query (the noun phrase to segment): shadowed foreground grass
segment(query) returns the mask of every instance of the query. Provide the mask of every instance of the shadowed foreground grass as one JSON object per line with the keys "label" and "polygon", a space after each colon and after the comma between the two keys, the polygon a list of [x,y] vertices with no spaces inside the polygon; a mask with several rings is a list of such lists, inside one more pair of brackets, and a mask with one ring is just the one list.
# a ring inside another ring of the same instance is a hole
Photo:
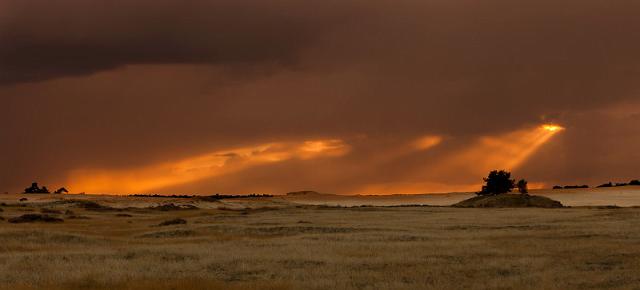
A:
{"label": "shadowed foreground grass", "polygon": [[[333,208],[287,204],[249,209],[252,203],[248,201],[243,207],[163,211],[149,209],[89,210],[70,203],[7,205],[0,214],[6,219],[29,213],[45,212],[64,219],[62,223],[31,223],[15,224],[0,220],[0,286],[4,289],[408,289],[494,288],[543,289],[640,289],[640,208],[478,209],[418,207],[380,208],[371,207],[349,208]],[[159,226],[163,221],[182,218],[188,223]]]}
{"label": "shadowed foreground grass", "polygon": [[246,289],[250,290],[257,289],[263,290],[291,289],[289,285],[265,282],[253,282],[251,283],[247,282],[231,284],[213,280],[195,279],[158,280],[154,281],[142,280],[134,280],[126,282],[112,283],[108,283],[100,282],[89,277],[75,281],[63,282],[65,283],[56,282],[46,283],[35,286],[27,283],[18,283],[7,285],[12,289],[20,290],[43,289],[55,290],[78,289],[93,289],[102,290],[113,289],[132,290],[147,289],[170,290],[242,290]]}

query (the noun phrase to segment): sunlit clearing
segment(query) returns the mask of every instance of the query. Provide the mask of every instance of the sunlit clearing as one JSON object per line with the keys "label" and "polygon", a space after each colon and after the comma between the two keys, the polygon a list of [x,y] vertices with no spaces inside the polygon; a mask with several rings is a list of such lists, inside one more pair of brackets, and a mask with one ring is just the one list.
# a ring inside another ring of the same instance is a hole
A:
{"label": "sunlit clearing", "polygon": [[427,136],[417,139],[413,144],[413,146],[418,150],[426,150],[431,148],[441,143],[442,141],[442,137],[438,136]]}
{"label": "sunlit clearing", "polygon": [[300,142],[273,143],[213,152],[173,162],[152,165],[140,168],[121,170],[99,170],[91,169],[75,170],[70,174],[69,183],[75,190],[91,193],[142,193],[212,177],[235,172],[260,165],[280,162],[293,159],[308,159],[326,157],[337,157],[349,153],[350,147],[341,140],[334,139],[332,140],[312,140]]}

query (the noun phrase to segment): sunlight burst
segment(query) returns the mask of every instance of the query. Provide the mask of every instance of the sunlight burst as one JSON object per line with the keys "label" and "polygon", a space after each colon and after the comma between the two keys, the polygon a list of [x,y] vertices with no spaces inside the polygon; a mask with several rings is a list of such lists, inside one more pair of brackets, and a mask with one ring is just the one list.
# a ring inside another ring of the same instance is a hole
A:
{"label": "sunlight burst", "polygon": [[541,127],[546,131],[555,132],[559,131],[564,130],[564,127],[560,126],[561,125],[551,124],[546,124]]}

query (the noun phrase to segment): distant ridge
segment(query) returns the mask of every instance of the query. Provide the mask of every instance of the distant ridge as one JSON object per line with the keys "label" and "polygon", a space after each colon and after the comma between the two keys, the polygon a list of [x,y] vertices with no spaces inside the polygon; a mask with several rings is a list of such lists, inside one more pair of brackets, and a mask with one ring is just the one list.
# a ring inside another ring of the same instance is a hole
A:
{"label": "distant ridge", "polygon": [[315,195],[332,196],[336,194],[333,194],[321,193],[314,191],[296,191],[294,192],[290,192],[286,193],[286,196],[300,196]]}

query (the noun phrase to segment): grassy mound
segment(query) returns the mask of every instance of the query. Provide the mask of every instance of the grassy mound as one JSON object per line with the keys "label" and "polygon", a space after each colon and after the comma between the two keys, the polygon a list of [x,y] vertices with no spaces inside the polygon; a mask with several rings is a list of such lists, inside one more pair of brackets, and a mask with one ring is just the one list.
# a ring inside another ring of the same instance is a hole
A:
{"label": "grassy mound", "polygon": [[527,207],[550,208],[560,208],[564,206],[559,202],[546,197],[524,194],[498,194],[500,195],[483,196],[479,196],[468,199],[453,205],[454,207],[475,208],[512,208]]}

